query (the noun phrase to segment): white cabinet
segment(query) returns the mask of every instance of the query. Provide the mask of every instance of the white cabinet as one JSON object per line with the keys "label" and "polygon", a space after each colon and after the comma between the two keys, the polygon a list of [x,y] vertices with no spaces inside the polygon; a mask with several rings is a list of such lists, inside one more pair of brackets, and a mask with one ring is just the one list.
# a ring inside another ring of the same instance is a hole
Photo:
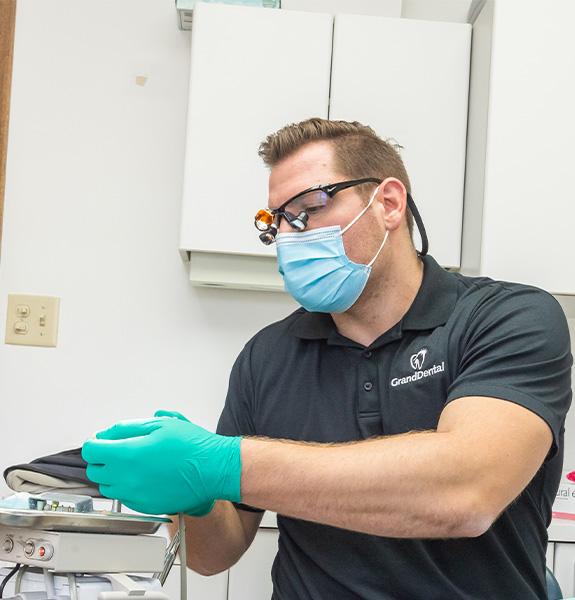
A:
{"label": "white cabinet", "polygon": [[554,568],[555,544],[551,542],[550,542],[547,547],[546,556],[546,564],[548,568],[549,568],[552,572]]}
{"label": "white cabinet", "polygon": [[180,250],[184,258],[190,258],[190,279],[197,284],[274,289],[284,289],[275,264],[275,247],[264,248],[253,225],[253,214],[267,203],[267,172],[256,152],[262,139],[286,124],[314,116],[360,121],[373,126],[384,139],[392,136],[405,147],[406,165],[414,184],[414,196],[428,228],[432,252],[442,265],[456,267],[460,265],[460,255],[465,143],[471,27],[466,24],[407,21],[396,18],[337,15],[333,34],[333,15],[286,10],[272,10],[198,3],[193,13],[190,85]]}
{"label": "white cabinet", "polygon": [[228,600],[270,600],[272,593],[271,568],[277,552],[278,544],[278,530],[273,528],[260,528],[252,544],[246,553],[237,564],[232,567],[229,572],[229,589]]}
{"label": "white cabinet", "polygon": [[575,596],[575,543],[554,543],[554,564],[553,571],[563,593],[564,597],[569,598]]}
{"label": "white cabinet", "polygon": [[[430,253],[445,267],[460,267],[460,258],[471,37],[471,26],[467,24],[435,22],[354,15],[337,15],[335,19],[330,113],[330,119],[357,120],[372,127],[381,137],[394,139],[404,148],[401,152],[411,183],[413,196],[425,224],[430,244]],[[422,248],[416,233],[415,246]]]}
{"label": "white cabinet", "polygon": [[[257,153],[260,144],[268,134],[291,122],[295,122],[314,116],[327,118],[332,37],[332,15],[197,3],[194,8],[190,73],[190,83],[180,248],[184,253],[191,252],[191,278],[199,283],[219,284],[219,266],[229,269],[222,277],[236,278],[235,287],[283,287],[275,262],[275,247],[266,248],[258,239],[258,233],[253,224],[255,212],[268,204],[268,173]],[[241,278],[246,257],[271,257],[268,262],[247,263],[246,274],[261,277],[244,286]],[[222,252],[226,254],[225,260],[218,260]]]}
{"label": "white cabinet", "polygon": [[568,519],[561,519],[553,518],[548,530],[549,542],[547,553],[547,565],[553,572],[561,588],[565,598],[571,598],[575,596],[575,521]]}
{"label": "white cabinet", "polygon": [[[187,568],[187,600],[227,600],[228,596],[228,571],[214,576],[204,577]],[[163,591],[169,596],[170,600],[181,600],[180,573],[181,566],[178,564],[174,564],[163,587]]]}
{"label": "white cabinet", "polygon": [[[279,532],[277,528],[276,515],[268,511],[264,515],[262,523],[249,549],[231,569],[217,575],[204,577],[187,568],[187,600],[270,600],[272,593],[271,569],[277,552]],[[163,586],[163,591],[173,600],[181,600],[181,567],[178,556]],[[163,535],[170,539],[166,528],[161,528],[159,534]]]}
{"label": "white cabinet", "polygon": [[464,238],[472,244],[465,249],[463,265],[467,271],[536,285],[557,294],[575,294],[573,227],[575,223],[575,181],[572,174],[575,157],[575,80],[571,75],[575,69],[575,38],[572,31],[575,20],[575,4],[570,0],[540,0],[520,3],[507,0],[489,0],[474,28],[473,56],[482,62],[481,68],[472,67],[470,130],[480,133],[469,138],[466,192],[466,218]]}

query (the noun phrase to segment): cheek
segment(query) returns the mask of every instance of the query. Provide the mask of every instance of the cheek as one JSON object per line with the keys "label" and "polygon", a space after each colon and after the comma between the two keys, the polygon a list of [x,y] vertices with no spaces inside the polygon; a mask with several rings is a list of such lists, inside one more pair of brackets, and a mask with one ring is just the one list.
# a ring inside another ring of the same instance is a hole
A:
{"label": "cheek", "polygon": [[367,265],[375,256],[385,236],[385,230],[379,227],[377,223],[373,220],[367,220],[364,224],[360,218],[343,236],[344,248],[349,259],[358,264]]}

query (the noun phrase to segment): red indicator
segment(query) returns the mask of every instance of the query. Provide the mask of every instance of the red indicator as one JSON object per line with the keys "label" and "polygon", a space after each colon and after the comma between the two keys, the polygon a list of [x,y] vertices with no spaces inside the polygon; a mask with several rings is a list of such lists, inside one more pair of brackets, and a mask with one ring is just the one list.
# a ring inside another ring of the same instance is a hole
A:
{"label": "red indicator", "polygon": [[38,551],[39,556],[42,557],[45,555],[45,551],[46,552],[44,547],[40,547]]}

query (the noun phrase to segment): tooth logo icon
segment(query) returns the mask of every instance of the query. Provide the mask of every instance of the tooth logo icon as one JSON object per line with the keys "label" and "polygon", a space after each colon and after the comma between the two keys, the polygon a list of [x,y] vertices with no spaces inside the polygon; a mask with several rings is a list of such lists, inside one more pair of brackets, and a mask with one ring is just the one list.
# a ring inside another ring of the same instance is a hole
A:
{"label": "tooth logo icon", "polygon": [[427,353],[427,348],[423,348],[417,353],[411,356],[410,361],[411,367],[416,370],[421,370]]}

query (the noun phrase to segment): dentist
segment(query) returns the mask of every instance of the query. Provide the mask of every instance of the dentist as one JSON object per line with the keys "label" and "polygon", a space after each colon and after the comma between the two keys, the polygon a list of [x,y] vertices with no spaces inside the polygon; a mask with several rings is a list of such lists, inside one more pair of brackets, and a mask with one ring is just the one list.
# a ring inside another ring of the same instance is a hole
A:
{"label": "dentist", "polygon": [[[571,401],[571,351],[566,319],[553,297],[537,288],[446,272],[427,253],[427,239],[411,193],[410,183],[398,150],[361,123],[312,119],[283,128],[263,141],[259,152],[270,170],[268,205],[255,216],[262,243],[276,243],[279,268],[287,291],[303,306],[280,322],[269,325],[248,342],[233,367],[228,395],[215,435],[174,412],[159,411],[154,418],[118,423],[84,443],[89,478],[98,483],[102,493],[146,514],[186,513],[188,566],[202,574],[214,574],[232,566],[251,545],[265,509],[278,513],[279,546],[272,573],[275,600],[372,599],[546,599],[545,552],[552,505],[561,475],[564,421]],[[423,244],[418,253],[412,240],[414,216]]]}

